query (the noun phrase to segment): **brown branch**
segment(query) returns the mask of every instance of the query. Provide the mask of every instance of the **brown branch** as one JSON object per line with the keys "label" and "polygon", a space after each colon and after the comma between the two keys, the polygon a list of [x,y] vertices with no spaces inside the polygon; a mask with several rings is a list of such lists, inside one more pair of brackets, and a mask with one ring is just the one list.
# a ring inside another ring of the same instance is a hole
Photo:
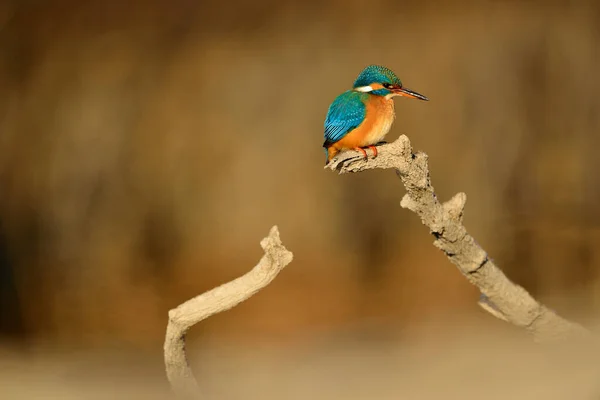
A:
{"label": "brown branch", "polygon": [[188,329],[197,323],[215,314],[229,309],[246,300],[266,286],[277,276],[280,271],[292,261],[294,255],[284,247],[280,239],[278,230],[275,225],[270,231],[269,235],[260,242],[265,253],[257,265],[250,271],[242,276],[191,299],[169,311],[169,319],[164,347],[164,353],[167,376],[173,390],[177,395],[187,398],[197,398],[200,393],[197,383],[193,375],[186,356],[185,345],[185,337]]}
{"label": "brown branch", "polygon": [[588,330],[577,324],[566,320],[534,299],[525,289],[510,281],[468,232],[462,223],[463,212],[467,196],[463,193],[457,194],[445,203],[440,203],[431,184],[428,166],[428,156],[421,152],[414,154],[409,139],[403,134],[395,142],[378,146],[378,157],[364,160],[359,152],[351,151],[341,153],[325,167],[344,173],[358,172],[370,169],[395,169],[407,191],[399,205],[416,213],[435,237],[434,245],[445,253],[451,262],[456,265],[462,274],[481,291],[480,306],[497,317],[525,329],[532,334],[536,341],[545,342],[589,334]]}

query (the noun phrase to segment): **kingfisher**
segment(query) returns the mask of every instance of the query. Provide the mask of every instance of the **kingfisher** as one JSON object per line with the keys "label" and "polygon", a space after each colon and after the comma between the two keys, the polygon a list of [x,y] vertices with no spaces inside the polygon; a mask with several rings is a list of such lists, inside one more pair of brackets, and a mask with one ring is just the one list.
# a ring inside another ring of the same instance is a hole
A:
{"label": "kingfisher", "polygon": [[353,149],[361,152],[366,160],[368,156],[364,148],[370,148],[373,152],[373,157],[377,157],[377,149],[375,145],[381,143],[389,131],[395,118],[394,104],[393,97],[400,96],[427,101],[427,97],[404,87],[401,81],[394,72],[385,67],[377,65],[368,65],[359,75],[353,84],[353,88],[339,95],[330,106],[325,120],[324,147],[326,155],[326,164],[333,159],[336,154],[343,150]]}

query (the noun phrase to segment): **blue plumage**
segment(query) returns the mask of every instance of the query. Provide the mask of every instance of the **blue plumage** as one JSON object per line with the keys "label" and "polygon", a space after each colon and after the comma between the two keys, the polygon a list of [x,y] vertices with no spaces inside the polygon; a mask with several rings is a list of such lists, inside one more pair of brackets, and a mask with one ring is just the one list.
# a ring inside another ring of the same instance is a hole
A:
{"label": "blue plumage", "polygon": [[402,83],[395,73],[389,69],[385,67],[377,65],[370,65],[363,70],[357,78],[354,83],[353,87],[356,88],[366,86],[376,82],[382,84],[386,84],[384,83],[395,85],[402,87]]}
{"label": "blue plumage", "polygon": [[[377,150],[374,145],[382,140],[389,131],[395,117],[392,97],[401,96],[415,99],[428,100],[425,96],[404,87],[398,77],[388,68],[376,65],[368,65],[359,75],[353,84],[353,90],[347,91],[336,98],[330,106],[325,121],[324,148],[326,155],[326,162],[331,161],[341,150],[354,149],[361,151],[365,158],[369,158],[364,148],[371,148],[376,158]],[[367,116],[368,109],[370,124],[362,125]]]}
{"label": "blue plumage", "polygon": [[346,91],[337,97],[330,106],[325,122],[324,147],[341,140],[344,136],[357,127],[362,123],[366,116],[366,110],[365,103],[369,95],[365,93],[353,91]]}

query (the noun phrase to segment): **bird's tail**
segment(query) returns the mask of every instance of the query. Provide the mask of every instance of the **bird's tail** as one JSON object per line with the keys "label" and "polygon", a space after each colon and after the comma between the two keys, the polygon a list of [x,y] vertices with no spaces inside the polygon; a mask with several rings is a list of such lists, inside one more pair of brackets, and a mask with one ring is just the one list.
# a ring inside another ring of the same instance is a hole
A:
{"label": "bird's tail", "polygon": [[326,160],[325,165],[327,165],[331,160],[339,151],[339,150],[332,146],[327,147],[325,146],[324,145],[324,149],[326,156]]}

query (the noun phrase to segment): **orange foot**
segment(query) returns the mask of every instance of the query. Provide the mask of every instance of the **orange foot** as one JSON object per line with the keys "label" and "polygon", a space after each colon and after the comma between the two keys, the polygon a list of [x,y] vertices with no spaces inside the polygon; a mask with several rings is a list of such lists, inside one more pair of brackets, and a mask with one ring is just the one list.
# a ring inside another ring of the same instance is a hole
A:
{"label": "orange foot", "polygon": [[[355,147],[354,150],[361,152],[363,155],[365,160],[369,159],[368,158],[368,155],[365,149],[365,148],[359,147]],[[373,151],[373,158],[376,158],[378,154],[378,151],[376,147],[371,145],[372,146],[365,146]]]}
{"label": "orange foot", "polygon": [[364,157],[364,159],[368,159],[368,156],[364,148],[358,147],[356,147],[353,149],[362,153]]}
{"label": "orange foot", "polygon": [[373,158],[376,158],[378,155],[378,151],[376,147],[377,146],[368,146],[368,148],[372,150],[374,154],[373,153]]}

